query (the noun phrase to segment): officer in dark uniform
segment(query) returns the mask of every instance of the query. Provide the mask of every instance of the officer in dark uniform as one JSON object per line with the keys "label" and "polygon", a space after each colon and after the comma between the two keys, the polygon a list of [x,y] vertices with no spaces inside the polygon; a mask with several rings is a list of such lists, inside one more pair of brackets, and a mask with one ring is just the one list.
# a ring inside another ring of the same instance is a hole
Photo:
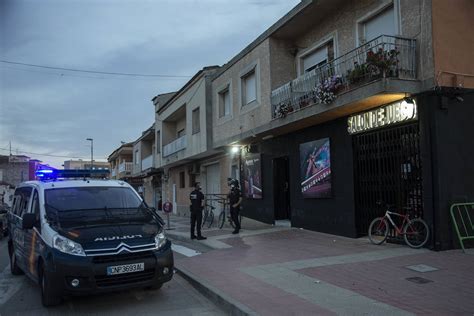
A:
{"label": "officer in dark uniform", "polygon": [[[202,211],[204,206],[204,196],[201,190],[199,183],[195,183],[195,188],[190,194],[190,199],[191,203],[190,207],[191,217],[191,239],[203,240],[208,238],[201,236],[202,215]],[[194,234],[196,225],[197,236]]]}
{"label": "officer in dark uniform", "polygon": [[229,181],[231,189],[229,194],[228,196],[230,204],[230,212],[232,220],[233,221],[235,226],[235,230],[231,233],[234,234],[238,234],[241,228],[239,220],[240,206],[240,205],[242,201],[242,196],[241,192],[239,188],[239,184],[238,180],[234,179],[233,179]]}

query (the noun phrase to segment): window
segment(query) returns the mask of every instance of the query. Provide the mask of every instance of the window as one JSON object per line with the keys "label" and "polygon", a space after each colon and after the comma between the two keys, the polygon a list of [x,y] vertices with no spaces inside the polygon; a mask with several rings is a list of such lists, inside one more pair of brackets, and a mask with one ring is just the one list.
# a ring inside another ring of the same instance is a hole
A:
{"label": "window", "polygon": [[185,172],[183,171],[179,173],[179,187],[181,188],[185,188]]}
{"label": "window", "polygon": [[371,41],[381,35],[387,35],[391,36],[396,35],[395,14],[393,5],[379,13],[362,22],[362,41],[365,42]]}
{"label": "window", "polygon": [[196,175],[192,173],[190,173],[189,176],[189,187],[194,187],[194,186],[196,182]]}
{"label": "window", "polygon": [[177,132],[177,136],[178,138],[182,137],[186,135],[185,133],[185,129],[182,129]]}
{"label": "window", "polygon": [[219,98],[218,102],[219,106],[219,118],[227,116],[229,116],[231,111],[230,91],[230,89],[228,85],[227,88],[226,88],[220,92],[219,93]]}
{"label": "window", "polygon": [[302,61],[303,72],[308,72],[318,67],[323,66],[334,59],[334,49],[333,40],[330,40],[319,47],[311,51],[310,53],[303,56]]}
{"label": "window", "polygon": [[27,212],[31,195],[32,189],[33,188],[27,187],[22,187],[24,188],[19,188],[15,190],[13,207],[12,209],[14,214],[20,217],[26,212]]}
{"label": "window", "polygon": [[192,133],[195,134],[200,132],[200,108],[198,107],[199,108],[194,109],[192,113]]}
{"label": "window", "polygon": [[39,198],[37,190],[34,190],[33,199],[32,204],[31,213],[35,214],[35,220],[36,218],[35,224],[36,222],[35,226],[41,233],[40,216],[40,209]]}
{"label": "window", "polygon": [[135,149],[134,156],[135,165],[138,165],[139,163],[139,154],[138,156],[139,151],[138,148],[136,151]]}
{"label": "window", "polygon": [[156,152],[158,155],[161,151],[161,138],[160,131],[157,131],[156,134]]}
{"label": "window", "polygon": [[246,74],[241,78],[242,88],[242,106],[244,106],[256,100],[256,94],[257,90],[256,83],[256,76],[255,69],[254,67],[251,71]]}

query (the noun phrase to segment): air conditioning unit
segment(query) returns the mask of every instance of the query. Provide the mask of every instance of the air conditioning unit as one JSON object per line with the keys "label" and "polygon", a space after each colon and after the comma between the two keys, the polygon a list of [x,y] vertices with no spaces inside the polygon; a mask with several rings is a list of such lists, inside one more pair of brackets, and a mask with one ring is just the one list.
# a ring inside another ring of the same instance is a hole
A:
{"label": "air conditioning unit", "polygon": [[191,174],[199,174],[200,172],[200,167],[198,163],[193,163],[188,165],[188,173]]}

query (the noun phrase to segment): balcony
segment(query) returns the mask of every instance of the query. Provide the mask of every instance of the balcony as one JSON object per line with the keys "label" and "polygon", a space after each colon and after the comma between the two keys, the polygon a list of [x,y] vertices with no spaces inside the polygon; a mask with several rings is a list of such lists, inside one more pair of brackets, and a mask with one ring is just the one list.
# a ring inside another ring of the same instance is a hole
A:
{"label": "balcony", "polygon": [[111,170],[111,176],[114,177],[117,175],[116,169],[115,168]]}
{"label": "balcony", "polygon": [[143,171],[149,169],[153,167],[153,155],[149,155],[149,156],[143,159],[141,163],[141,171]]}
{"label": "balcony", "polygon": [[119,170],[118,168],[119,173],[126,173],[130,174],[132,172],[133,164],[132,162],[122,162],[119,166]]}
{"label": "balcony", "polygon": [[330,104],[336,99],[338,95],[349,91],[366,84],[383,78],[406,79],[412,80],[416,79],[416,41],[412,39],[382,35],[337,58],[330,62],[302,75],[271,92],[272,119],[279,119],[308,106],[319,104]]}
{"label": "balcony", "polygon": [[186,135],[185,135],[181,137],[168,144],[163,147],[163,157],[165,157],[175,153],[182,150],[186,148]]}

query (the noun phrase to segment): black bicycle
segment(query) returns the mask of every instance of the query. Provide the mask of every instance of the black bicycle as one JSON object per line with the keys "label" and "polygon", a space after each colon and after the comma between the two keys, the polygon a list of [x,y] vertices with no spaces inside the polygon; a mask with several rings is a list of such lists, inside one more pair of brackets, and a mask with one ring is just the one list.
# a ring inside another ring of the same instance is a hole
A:
{"label": "black bicycle", "polygon": [[216,208],[212,205],[206,204],[204,208],[203,218],[202,223],[202,227],[205,227],[207,224],[207,228],[209,228],[212,226],[214,219],[214,211],[212,211]]}
{"label": "black bicycle", "polygon": [[[230,214],[229,206],[229,202],[227,200],[223,200],[218,202],[223,204],[222,210],[219,215],[218,222],[219,229],[222,229],[225,223],[226,219],[229,223],[231,227],[235,229],[235,223],[234,223]],[[239,212],[239,222],[242,223],[242,216]]]}

